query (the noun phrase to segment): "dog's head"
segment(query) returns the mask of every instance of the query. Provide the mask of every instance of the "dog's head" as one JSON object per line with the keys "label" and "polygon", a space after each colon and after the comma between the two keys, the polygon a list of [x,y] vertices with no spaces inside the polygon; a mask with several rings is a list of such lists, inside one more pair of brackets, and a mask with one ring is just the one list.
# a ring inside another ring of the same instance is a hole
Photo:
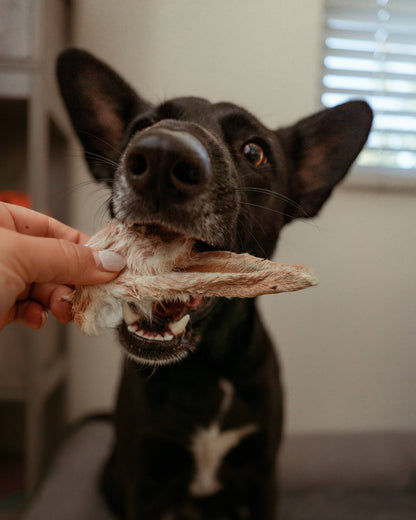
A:
{"label": "dog's head", "polygon": [[267,257],[273,253],[279,233],[283,225],[298,217],[304,218],[316,215],[334,187],[345,175],[366,141],[371,126],[372,112],[366,103],[357,101],[319,112],[290,127],[274,130],[268,129],[256,118],[241,107],[228,103],[212,103],[197,97],[178,98],[154,106],[141,98],[110,68],[85,51],[69,50],[61,55],[58,62],[58,75],[61,91],[76,132],[84,148],[86,160],[95,178],[108,184],[112,190],[110,211],[115,218],[124,222],[135,223],[162,237],[179,235],[192,238],[197,250],[224,249]]}

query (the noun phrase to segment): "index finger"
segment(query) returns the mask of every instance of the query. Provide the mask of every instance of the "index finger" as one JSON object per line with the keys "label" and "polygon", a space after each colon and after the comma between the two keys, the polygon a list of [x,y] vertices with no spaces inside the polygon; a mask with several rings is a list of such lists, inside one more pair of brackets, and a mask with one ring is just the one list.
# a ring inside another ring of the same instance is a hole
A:
{"label": "index finger", "polygon": [[55,219],[48,216],[26,208],[7,203],[0,202],[0,225],[9,229],[14,230],[20,233],[39,237],[54,238],[60,238],[74,243],[83,245],[89,240],[89,235],[64,224]]}

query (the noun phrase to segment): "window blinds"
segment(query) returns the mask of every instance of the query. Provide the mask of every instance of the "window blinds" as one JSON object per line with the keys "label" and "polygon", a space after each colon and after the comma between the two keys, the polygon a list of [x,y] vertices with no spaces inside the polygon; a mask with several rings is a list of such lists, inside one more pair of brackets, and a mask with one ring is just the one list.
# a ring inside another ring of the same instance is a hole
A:
{"label": "window blinds", "polygon": [[322,105],[329,107],[354,98],[366,99],[373,108],[375,115],[373,129],[366,147],[360,156],[358,165],[364,168],[396,174],[416,176],[416,0],[325,0],[326,7],[324,53],[322,84]]}

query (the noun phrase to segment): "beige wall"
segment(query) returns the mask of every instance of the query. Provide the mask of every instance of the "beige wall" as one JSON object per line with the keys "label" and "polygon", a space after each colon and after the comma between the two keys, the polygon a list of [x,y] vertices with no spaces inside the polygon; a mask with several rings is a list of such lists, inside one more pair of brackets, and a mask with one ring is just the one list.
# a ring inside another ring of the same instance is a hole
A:
{"label": "beige wall", "polygon": [[416,207],[414,194],[372,193],[341,190],[328,204],[314,224],[298,222],[287,228],[282,237],[279,260],[303,262],[314,267],[321,285],[308,291],[279,296],[274,299],[264,297],[261,305],[272,333],[278,338],[287,386],[288,422],[292,430],[325,430],[404,429],[416,428],[416,324],[415,315]]}
{"label": "beige wall", "polygon": [[[320,286],[306,292],[261,299],[261,304],[269,330],[279,341],[287,394],[289,431],[305,431],[416,428],[416,328],[413,317],[414,309],[416,244],[415,239],[416,206],[414,194],[369,191],[361,192],[341,189],[317,220],[292,224],[283,235],[279,251],[280,261],[306,263],[314,267],[321,282]],[[107,0],[79,0],[75,2],[74,37],[77,46],[87,48],[110,63],[154,103],[174,95],[201,95],[213,100],[232,100],[252,110],[268,125],[286,124],[318,108],[319,95],[321,0],[209,0],[125,0],[118,2]],[[71,327],[71,363],[70,408],[72,417],[100,408],[111,406],[119,368],[119,351],[110,334],[103,338],[86,338]],[[73,200],[74,224],[91,232],[104,221],[103,211],[98,209],[108,195],[90,185],[75,190]],[[82,183],[87,177],[81,159],[74,158],[74,184]]]}

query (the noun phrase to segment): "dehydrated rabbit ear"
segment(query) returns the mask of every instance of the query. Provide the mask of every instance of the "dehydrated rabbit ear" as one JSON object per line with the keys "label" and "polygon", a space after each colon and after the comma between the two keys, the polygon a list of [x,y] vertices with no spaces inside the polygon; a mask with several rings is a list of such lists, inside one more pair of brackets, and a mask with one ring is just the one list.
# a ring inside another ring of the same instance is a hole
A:
{"label": "dehydrated rabbit ear", "polygon": [[98,334],[101,327],[116,327],[123,319],[129,321],[129,314],[140,315],[147,319],[151,317],[153,304],[169,301],[186,301],[193,297],[231,297],[250,298],[261,295],[300,290],[318,284],[316,279],[309,268],[301,265],[281,264],[257,258],[248,254],[239,254],[223,251],[204,252],[198,253],[192,250],[193,240],[178,236],[165,239],[158,235],[151,235],[146,228],[137,228],[123,224],[117,221],[111,221],[91,239],[89,245],[96,249],[110,249],[125,255],[128,265],[115,280],[106,284],[78,287],[72,298],[75,323],[87,334]]}

